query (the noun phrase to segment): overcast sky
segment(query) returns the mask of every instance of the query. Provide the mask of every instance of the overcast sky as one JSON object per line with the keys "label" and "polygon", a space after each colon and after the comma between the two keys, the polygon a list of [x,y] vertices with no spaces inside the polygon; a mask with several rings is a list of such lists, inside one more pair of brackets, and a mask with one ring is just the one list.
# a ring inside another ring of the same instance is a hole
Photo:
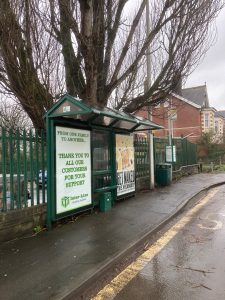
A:
{"label": "overcast sky", "polygon": [[225,9],[223,9],[217,19],[217,39],[214,46],[211,47],[203,60],[196,69],[189,77],[186,83],[185,87],[190,87],[195,86],[202,85],[206,82],[209,99],[210,105],[219,110],[225,110]]}

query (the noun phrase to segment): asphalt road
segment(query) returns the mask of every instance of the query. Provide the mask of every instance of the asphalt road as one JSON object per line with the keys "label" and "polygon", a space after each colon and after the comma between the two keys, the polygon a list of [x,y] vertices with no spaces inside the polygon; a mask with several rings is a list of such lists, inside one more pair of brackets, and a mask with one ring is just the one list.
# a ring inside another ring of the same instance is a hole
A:
{"label": "asphalt road", "polygon": [[164,299],[171,300],[195,300],[215,299],[220,300],[225,299],[225,240],[224,236],[225,220],[225,185],[212,189],[207,195],[203,196],[195,206],[188,209],[181,215],[162,233],[161,237],[133,262],[119,274],[95,296],[91,299],[98,300],[105,300],[109,299],[122,300],[160,300]]}

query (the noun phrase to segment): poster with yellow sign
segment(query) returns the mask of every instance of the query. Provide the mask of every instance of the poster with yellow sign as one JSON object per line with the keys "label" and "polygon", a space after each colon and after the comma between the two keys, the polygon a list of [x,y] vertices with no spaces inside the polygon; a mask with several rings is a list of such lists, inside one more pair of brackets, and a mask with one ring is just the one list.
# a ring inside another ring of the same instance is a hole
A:
{"label": "poster with yellow sign", "polygon": [[127,135],[123,135],[117,134],[116,137],[116,154],[117,176],[117,196],[118,196],[133,192],[135,191],[135,179],[134,158],[134,141],[133,136]]}

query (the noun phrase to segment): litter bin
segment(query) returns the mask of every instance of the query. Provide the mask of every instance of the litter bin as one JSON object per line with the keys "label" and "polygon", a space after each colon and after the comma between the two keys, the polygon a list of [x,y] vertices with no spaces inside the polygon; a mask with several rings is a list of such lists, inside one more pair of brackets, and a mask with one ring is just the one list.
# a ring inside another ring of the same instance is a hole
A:
{"label": "litter bin", "polygon": [[163,163],[161,164],[157,164],[156,167],[156,182],[158,185],[165,186],[170,185],[172,181],[172,165],[167,163]]}
{"label": "litter bin", "polygon": [[100,198],[100,211],[105,212],[111,210],[112,204],[112,199],[111,192],[104,192],[106,193],[101,193]]}

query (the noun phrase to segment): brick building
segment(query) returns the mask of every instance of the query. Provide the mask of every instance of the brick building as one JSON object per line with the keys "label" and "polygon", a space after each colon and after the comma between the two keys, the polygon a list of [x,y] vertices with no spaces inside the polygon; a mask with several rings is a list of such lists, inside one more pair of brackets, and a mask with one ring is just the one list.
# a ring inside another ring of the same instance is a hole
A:
{"label": "brick building", "polygon": [[[152,121],[163,126],[165,129],[158,130],[154,133],[156,137],[168,137],[170,131],[173,137],[187,137],[192,142],[196,142],[204,132],[213,132],[215,142],[221,142],[224,134],[225,114],[224,110],[224,114],[217,112],[215,108],[210,107],[206,85],[196,87],[183,89],[181,91],[182,96],[172,92],[165,102],[160,104],[152,110]],[[147,117],[147,112],[143,110],[138,114],[144,117]]]}
{"label": "brick building", "polygon": [[216,111],[214,116],[215,122],[215,141],[220,143],[221,142],[225,142],[225,111]]}
{"label": "brick building", "polygon": [[191,141],[196,141],[201,135],[201,116],[200,112],[202,107],[174,93],[170,95],[169,99],[165,102],[161,104],[153,110],[153,121],[160,125],[161,125],[165,128],[156,132],[155,131],[155,136],[160,137],[165,137],[169,135],[169,131],[171,127],[171,133],[173,137],[187,137]]}

